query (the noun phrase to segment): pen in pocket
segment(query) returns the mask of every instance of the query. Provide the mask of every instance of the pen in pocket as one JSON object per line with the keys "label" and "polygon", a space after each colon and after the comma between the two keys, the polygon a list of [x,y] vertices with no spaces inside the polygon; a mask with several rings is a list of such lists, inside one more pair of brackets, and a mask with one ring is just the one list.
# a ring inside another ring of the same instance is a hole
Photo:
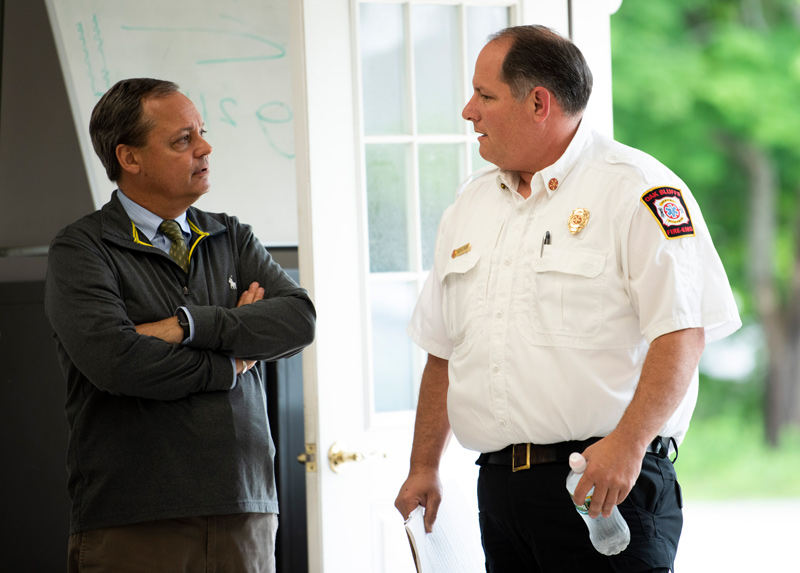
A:
{"label": "pen in pocket", "polygon": [[546,231],[543,237],[541,245],[540,254],[540,258],[543,254],[543,250],[545,245],[549,245],[551,243],[550,236],[550,232]]}

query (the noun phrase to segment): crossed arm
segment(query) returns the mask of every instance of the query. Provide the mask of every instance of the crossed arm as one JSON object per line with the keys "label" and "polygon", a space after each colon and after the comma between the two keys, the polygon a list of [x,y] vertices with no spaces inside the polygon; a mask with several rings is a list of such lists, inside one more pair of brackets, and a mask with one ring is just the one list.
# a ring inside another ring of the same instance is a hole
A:
{"label": "crossed arm", "polygon": [[[183,329],[179,324],[176,316],[171,316],[159,321],[144,323],[135,326],[136,332],[140,334],[154,337],[173,344],[180,344],[184,338],[184,333]],[[237,308],[263,299],[266,290],[256,282],[253,282],[248,289],[241,296],[235,308]],[[241,374],[243,370],[242,363],[246,364],[248,370],[254,366],[257,361],[242,359],[235,359],[236,375]]]}
{"label": "crossed arm", "polygon": [[98,239],[71,230],[57,237],[51,245],[45,294],[46,312],[56,335],[57,346],[66,369],[64,374],[78,382],[89,382],[102,391],[115,395],[161,400],[176,400],[195,393],[230,390],[232,380],[232,356],[239,372],[243,369],[243,360],[271,360],[296,354],[314,339],[315,308],[306,292],[290,280],[251,233],[242,231],[238,252],[239,279],[252,286],[239,299],[216,305],[186,304],[196,328],[191,343],[180,345],[183,334],[173,313],[182,298],[161,293],[159,285],[147,283],[152,292],[140,288],[138,270],[124,258],[115,259]]}

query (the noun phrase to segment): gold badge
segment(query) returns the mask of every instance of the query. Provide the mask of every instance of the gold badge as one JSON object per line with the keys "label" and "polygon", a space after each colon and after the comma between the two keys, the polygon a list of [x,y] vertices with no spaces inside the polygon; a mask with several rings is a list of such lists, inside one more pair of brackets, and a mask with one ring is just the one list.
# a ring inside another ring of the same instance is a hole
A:
{"label": "gold badge", "polygon": [[455,258],[469,252],[471,249],[471,245],[472,244],[468,243],[458,248],[454,249],[451,255],[451,258]]}
{"label": "gold badge", "polygon": [[588,222],[590,215],[589,209],[580,208],[576,208],[571,214],[568,221],[568,228],[570,233],[574,235],[584,229]]}

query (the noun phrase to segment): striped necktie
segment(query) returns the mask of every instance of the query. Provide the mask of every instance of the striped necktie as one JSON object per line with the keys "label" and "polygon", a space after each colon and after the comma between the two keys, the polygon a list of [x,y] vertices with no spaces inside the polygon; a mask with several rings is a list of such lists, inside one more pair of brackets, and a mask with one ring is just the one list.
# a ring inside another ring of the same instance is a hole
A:
{"label": "striped necktie", "polygon": [[189,265],[189,255],[187,247],[179,225],[175,220],[164,220],[159,227],[159,231],[171,240],[170,255],[181,267],[184,271],[188,273]]}

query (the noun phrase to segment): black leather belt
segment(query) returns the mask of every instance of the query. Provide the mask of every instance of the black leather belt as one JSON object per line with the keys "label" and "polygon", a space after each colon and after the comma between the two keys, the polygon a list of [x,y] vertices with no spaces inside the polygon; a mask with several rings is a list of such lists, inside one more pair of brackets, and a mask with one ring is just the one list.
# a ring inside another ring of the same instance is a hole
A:
{"label": "black leather belt", "polygon": [[[602,438],[591,438],[583,441],[571,441],[542,445],[529,443],[513,444],[499,451],[480,454],[476,462],[479,466],[489,464],[511,466],[513,472],[529,469],[533,465],[567,461],[572,452],[581,452]],[[661,457],[666,457],[669,450],[669,438],[658,437],[647,447],[647,452],[655,454]]]}

